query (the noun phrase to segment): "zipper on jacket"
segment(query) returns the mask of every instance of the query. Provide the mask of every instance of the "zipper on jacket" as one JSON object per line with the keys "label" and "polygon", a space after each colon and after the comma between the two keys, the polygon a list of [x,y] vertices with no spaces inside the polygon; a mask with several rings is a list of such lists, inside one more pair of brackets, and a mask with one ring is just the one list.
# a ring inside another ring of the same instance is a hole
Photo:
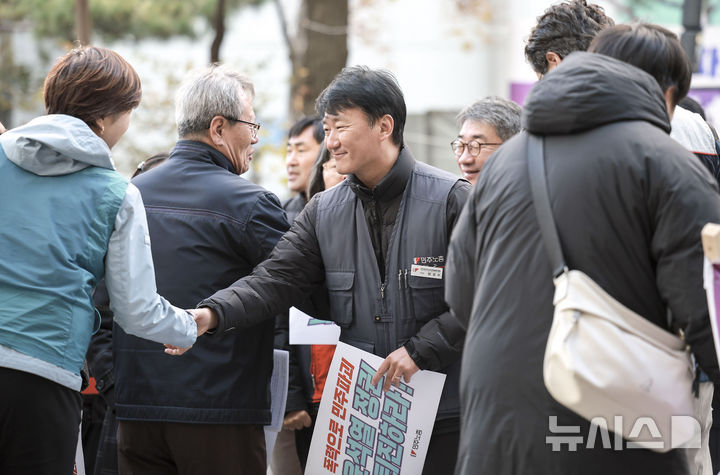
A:
{"label": "zipper on jacket", "polygon": [[398,272],[398,288],[401,289],[402,289],[402,270],[401,268]]}
{"label": "zipper on jacket", "polygon": [[408,273],[408,269],[406,267],[404,270],[404,281],[405,287],[407,290],[408,286],[408,281],[407,277]]}
{"label": "zipper on jacket", "polygon": [[385,298],[385,294],[386,282],[383,282],[381,285],[380,291],[381,293],[381,299],[384,300]]}

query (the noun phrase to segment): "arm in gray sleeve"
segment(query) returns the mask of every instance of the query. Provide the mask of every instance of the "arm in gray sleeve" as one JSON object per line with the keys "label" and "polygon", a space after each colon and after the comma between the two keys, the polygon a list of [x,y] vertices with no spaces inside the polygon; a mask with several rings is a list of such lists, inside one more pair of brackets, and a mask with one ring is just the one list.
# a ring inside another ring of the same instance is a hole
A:
{"label": "arm in gray sleeve", "polygon": [[156,283],[146,216],[140,192],[133,184],[129,184],[126,194],[116,217],[115,228],[110,238],[105,263],[106,267],[105,275],[110,304],[115,320],[127,333],[161,343],[165,343],[184,348],[190,347],[196,341],[197,327],[191,314],[174,306],[157,294]]}

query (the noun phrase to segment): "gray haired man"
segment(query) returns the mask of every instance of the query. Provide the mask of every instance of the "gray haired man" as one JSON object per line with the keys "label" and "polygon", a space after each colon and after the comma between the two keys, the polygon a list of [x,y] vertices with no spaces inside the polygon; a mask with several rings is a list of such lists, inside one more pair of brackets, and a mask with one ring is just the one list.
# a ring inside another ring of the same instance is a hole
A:
{"label": "gray haired man", "polygon": [[[179,139],[166,163],[132,179],[142,195],[146,210],[158,288],[187,308],[194,307],[202,298],[233,283],[265,259],[289,226],[277,196],[239,176],[249,169],[259,132],[253,107],[254,87],[248,78],[228,68],[213,66],[187,75],[176,96],[176,117]],[[274,321],[269,320],[242,330],[231,330],[200,340],[184,358],[172,358],[153,348],[149,342],[118,331],[114,333],[116,415],[118,419],[118,467],[120,473],[180,473],[190,475],[253,475],[266,472],[266,458],[263,426],[270,422],[269,385],[272,367]]]}
{"label": "gray haired man", "polygon": [[456,118],[461,128],[456,139],[451,144],[463,177],[475,185],[481,168],[492,153],[503,143],[520,131],[521,108],[513,101],[494,96],[490,96],[480,100],[463,109]]}

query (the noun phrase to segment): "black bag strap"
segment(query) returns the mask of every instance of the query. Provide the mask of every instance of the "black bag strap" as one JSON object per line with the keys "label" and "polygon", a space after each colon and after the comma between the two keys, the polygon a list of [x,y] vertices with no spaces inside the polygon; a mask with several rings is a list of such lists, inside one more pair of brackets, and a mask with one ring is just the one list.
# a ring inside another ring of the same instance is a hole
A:
{"label": "black bag strap", "polygon": [[553,270],[553,277],[557,277],[567,270],[552,212],[549,198],[544,159],[544,137],[528,133],[528,142],[527,146],[528,154],[528,167],[531,190],[537,217],[545,247]]}

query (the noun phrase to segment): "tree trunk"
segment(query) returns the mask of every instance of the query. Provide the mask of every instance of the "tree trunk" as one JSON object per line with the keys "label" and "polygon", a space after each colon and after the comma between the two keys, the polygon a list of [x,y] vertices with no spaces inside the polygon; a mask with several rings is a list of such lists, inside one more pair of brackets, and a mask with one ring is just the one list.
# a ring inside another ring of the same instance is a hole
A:
{"label": "tree trunk", "polygon": [[77,38],[81,45],[85,46],[90,44],[91,30],[91,19],[89,7],[89,0],[76,0],[76,28]]}
{"label": "tree trunk", "polygon": [[224,23],[226,6],[226,0],[217,0],[217,7],[214,22],[215,32],[216,34],[211,46],[210,57],[210,64],[220,62],[219,51],[224,37],[225,29]]}
{"label": "tree trunk", "polygon": [[7,129],[13,125],[11,121],[12,117],[14,99],[12,91],[17,85],[13,85],[14,79],[14,72],[16,68],[14,63],[13,46],[13,32],[11,28],[4,28],[8,25],[0,25],[0,56],[0,64],[4,73],[0,78],[0,121]]}
{"label": "tree trunk", "polygon": [[296,120],[302,116],[314,114],[314,107],[316,98],[346,64],[348,52],[347,46],[348,20],[348,0],[303,0],[298,19],[298,33],[293,42],[289,44],[292,69],[289,112],[292,119]]}

